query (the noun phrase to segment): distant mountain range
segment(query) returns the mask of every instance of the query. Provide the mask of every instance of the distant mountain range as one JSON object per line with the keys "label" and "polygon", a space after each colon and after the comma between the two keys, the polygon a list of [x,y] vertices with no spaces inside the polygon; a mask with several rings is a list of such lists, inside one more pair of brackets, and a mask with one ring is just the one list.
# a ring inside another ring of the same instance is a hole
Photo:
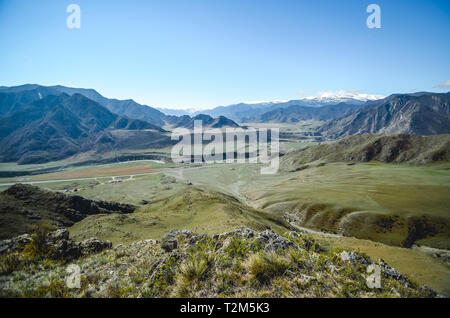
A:
{"label": "distant mountain range", "polygon": [[339,104],[356,105],[361,105],[368,101],[376,100],[384,97],[379,95],[353,94],[346,93],[348,94],[328,95],[326,94],[319,97],[311,97],[298,100],[284,101],[272,101],[262,102],[242,103],[225,106],[221,106],[208,110],[197,111],[193,114],[206,114],[213,117],[224,116],[238,122],[238,123],[249,122],[256,120],[265,113],[294,106],[301,107],[321,107]]}
{"label": "distant mountain range", "polygon": [[39,163],[66,158],[84,152],[104,153],[122,149],[132,150],[165,147],[171,144],[170,136],[163,126],[173,128],[180,127],[193,129],[195,120],[202,120],[203,128],[239,127],[237,122],[282,123],[293,123],[312,119],[326,122],[315,132],[327,139],[333,139],[368,133],[429,135],[450,134],[450,93],[441,94],[433,93],[396,94],[376,101],[376,95],[358,95],[326,96],[289,101],[253,103],[244,103],[220,107],[191,116],[185,115],[181,116],[167,115],[154,108],[136,103],[132,100],[108,99],[92,89],[71,88],[62,86],[43,86],[32,84],[13,87],[0,87],[0,161],[14,161],[20,163]]}
{"label": "distant mountain range", "polygon": [[446,134],[450,134],[450,93],[417,93],[413,94],[396,94],[379,101],[368,102],[363,107],[348,115],[331,121],[322,126],[318,131],[329,138],[340,138],[345,136],[362,134],[366,133],[393,134],[399,134],[401,133],[428,136],[426,135]]}

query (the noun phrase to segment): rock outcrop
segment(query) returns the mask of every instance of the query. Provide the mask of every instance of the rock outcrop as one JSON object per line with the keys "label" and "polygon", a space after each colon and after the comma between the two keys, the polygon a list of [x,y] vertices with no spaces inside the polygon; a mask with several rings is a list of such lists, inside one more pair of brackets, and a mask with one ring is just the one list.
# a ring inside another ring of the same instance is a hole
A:
{"label": "rock outcrop", "polygon": [[57,192],[47,191],[35,186],[23,184],[17,184],[0,193],[0,239],[12,238],[18,235],[31,232],[33,226],[41,224],[45,221],[51,224],[54,229],[62,227],[68,227],[90,215],[98,214],[125,213],[132,213],[136,208],[135,206],[113,202],[99,201],[95,201],[84,198],[80,196],[72,196]]}
{"label": "rock outcrop", "polygon": [[[210,236],[186,230],[171,230],[160,242],[153,240],[138,241],[128,245],[121,244],[111,249],[111,243],[100,241],[94,238],[78,243],[71,241],[66,230],[59,230],[48,234],[46,243],[70,261],[75,259],[83,282],[77,290],[65,287],[67,261],[61,265],[28,267],[27,263],[16,265],[16,268],[0,275],[0,296],[7,297],[162,297],[259,297],[367,297],[440,297],[437,293],[425,286],[420,287],[384,261],[375,262],[366,256],[352,251],[335,252],[327,251],[303,232],[289,232],[281,235],[269,229],[258,232],[246,227],[231,232]],[[375,288],[365,285],[370,265],[380,267],[380,286]]]}
{"label": "rock outcrop", "polygon": [[[69,238],[69,233],[67,229],[58,229],[58,230],[47,234],[47,237],[40,248],[46,250],[51,257],[57,259],[72,260],[92,254],[98,253],[104,250],[112,247],[112,243],[109,241],[102,241],[95,237],[79,242],[75,242]],[[34,239],[32,235],[26,234],[11,239],[0,241],[0,255],[15,252],[22,251],[27,244],[33,243]]]}
{"label": "rock outcrop", "polygon": [[31,235],[29,234],[24,234],[17,237],[0,241],[0,255],[6,253],[16,250],[20,247],[24,246],[32,241]]}

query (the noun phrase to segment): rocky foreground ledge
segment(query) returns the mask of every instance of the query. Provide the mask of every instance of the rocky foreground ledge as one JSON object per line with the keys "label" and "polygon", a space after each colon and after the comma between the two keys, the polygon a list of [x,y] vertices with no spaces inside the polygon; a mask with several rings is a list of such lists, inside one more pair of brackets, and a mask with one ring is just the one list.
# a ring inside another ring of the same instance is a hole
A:
{"label": "rocky foreground ledge", "polygon": [[0,242],[0,297],[7,297],[441,297],[429,288],[417,285],[382,260],[375,262],[366,256],[352,251],[332,250],[327,251],[304,233],[290,232],[282,236],[270,230],[259,232],[244,228],[214,236],[201,235],[185,230],[172,230],[163,237],[162,241],[148,240],[112,247],[111,243],[93,238],[77,243],[69,239],[68,230],[62,229],[51,233],[26,235]]}

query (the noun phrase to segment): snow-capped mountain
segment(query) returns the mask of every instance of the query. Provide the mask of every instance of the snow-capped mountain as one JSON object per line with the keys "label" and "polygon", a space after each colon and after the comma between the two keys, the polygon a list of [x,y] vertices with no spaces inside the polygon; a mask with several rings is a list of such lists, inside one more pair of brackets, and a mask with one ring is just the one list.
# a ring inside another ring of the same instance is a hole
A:
{"label": "snow-capped mountain", "polygon": [[267,112],[273,111],[277,109],[283,109],[294,106],[299,107],[319,107],[342,104],[353,105],[361,105],[369,101],[384,99],[386,96],[370,94],[361,94],[355,91],[324,91],[322,92],[318,92],[317,96],[306,97],[298,100],[288,100],[262,101],[246,102],[225,106],[221,106],[211,109],[194,112],[197,114],[206,114],[213,117],[224,116],[238,122],[241,122],[256,118]]}
{"label": "snow-capped mountain", "polygon": [[318,96],[313,96],[300,99],[306,102],[313,102],[319,104],[323,107],[323,104],[334,104],[343,103],[352,104],[357,103],[357,104],[366,102],[376,100],[384,99],[386,97],[382,95],[370,94],[362,94],[355,91],[348,91],[343,90],[339,91],[328,91],[318,92]]}

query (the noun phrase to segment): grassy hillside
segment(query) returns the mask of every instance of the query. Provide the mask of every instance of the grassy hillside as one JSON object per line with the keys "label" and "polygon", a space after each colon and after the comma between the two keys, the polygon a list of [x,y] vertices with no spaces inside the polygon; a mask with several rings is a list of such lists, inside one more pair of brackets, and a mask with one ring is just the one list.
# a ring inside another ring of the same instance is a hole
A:
{"label": "grassy hillside", "polygon": [[450,173],[448,166],[428,167],[415,167],[400,165],[378,163],[349,165],[337,163],[317,166],[285,174],[285,179],[269,185],[264,185],[258,189],[247,187],[246,195],[259,208],[267,209],[285,215],[293,222],[300,226],[378,241],[393,245],[409,246],[413,243],[429,245],[440,248],[450,248],[450,204],[448,194],[450,190]]}
{"label": "grassy hillside", "polygon": [[117,213],[117,214],[130,213],[135,210],[135,206],[111,202],[89,200],[79,196],[70,196],[58,193],[43,190],[34,186],[17,184],[0,193],[0,239],[8,239],[12,237],[31,232],[35,227],[43,223],[54,229],[72,225],[89,215]]}
{"label": "grassy hillside", "polygon": [[129,242],[142,239],[160,239],[163,234],[174,228],[181,228],[207,234],[215,234],[232,230],[238,227],[247,226],[259,230],[269,227],[279,232],[287,230],[290,226],[280,217],[264,211],[251,208],[243,204],[233,197],[199,187],[188,186],[174,194],[154,200],[138,209],[135,213],[128,215],[97,215],[91,216],[69,228],[71,236],[76,240],[80,240],[94,236],[117,243]]}

